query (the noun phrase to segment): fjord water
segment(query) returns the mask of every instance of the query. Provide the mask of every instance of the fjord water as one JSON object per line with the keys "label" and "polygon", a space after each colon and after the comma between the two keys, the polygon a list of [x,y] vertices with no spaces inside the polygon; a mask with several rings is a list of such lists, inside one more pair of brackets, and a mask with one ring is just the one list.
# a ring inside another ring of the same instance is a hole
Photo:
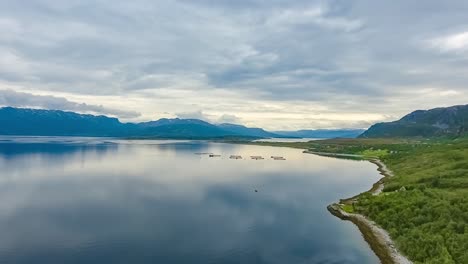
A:
{"label": "fjord water", "polygon": [[[326,205],[345,197],[367,190],[379,177],[374,165],[367,162],[334,159],[306,154],[297,149],[187,141],[135,141],[83,138],[8,138],[0,138],[0,263],[270,263],[378,263],[378,260],[353,224],[339,220],[327,212]],[[243,160],[232,160],[228,158],[230,154],[243,155]],[[251,155],[263,155],[265,160],[244,159]],[[270,160],[271,155],[285,156],[285,161]],[[212,152],[223,156],[211,158],[204,154]]]}

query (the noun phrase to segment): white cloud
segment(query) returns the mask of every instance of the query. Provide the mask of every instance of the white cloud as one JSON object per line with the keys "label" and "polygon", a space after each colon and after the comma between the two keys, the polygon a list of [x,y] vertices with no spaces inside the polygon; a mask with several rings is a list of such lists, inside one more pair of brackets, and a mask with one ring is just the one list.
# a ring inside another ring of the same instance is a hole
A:
{"label": "white cloud", "polygon": [[185,119],[198,119],[206,121],[210,121],[208,117],[202,112],[204,111],[199,110],[198,111],[190,112],[176,113],[176,115],[178,118]]}
{"label": "white cloud", "polygon": [[444,52],[456,51],[467,51],[468,49],[468,31],[464,32],[453,34],[446,36],[435,38],[431,40],[430,41],[430,45]]}
{"label": "white cloud", "polygon": [[229,114],[222,114],[216,121],[216,123],[225,123],[238,124],[242,124],[242,119],[235,115]]}

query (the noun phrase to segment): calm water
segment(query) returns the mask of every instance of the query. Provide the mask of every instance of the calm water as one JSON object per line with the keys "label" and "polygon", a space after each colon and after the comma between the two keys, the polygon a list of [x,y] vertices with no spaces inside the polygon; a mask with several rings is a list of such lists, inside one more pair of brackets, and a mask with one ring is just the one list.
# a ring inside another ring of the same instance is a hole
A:
{"label": "calm water", "polygon": [[[0,138],[0,263],[188,263],[379,263],[354,224],[339,220],[328,213],[326,205],[339,199],[368,189],[379,177],[374,165],[366,162],[340,160],[305,154],[295,149],[183,141],[121,141],[109,139],[63,138]],[[233,160],[226,158],[232,154],[244,155],[284,156],[287,161],[261,160]],[[209,152],[223,155],[220,159],[194,153]]]}

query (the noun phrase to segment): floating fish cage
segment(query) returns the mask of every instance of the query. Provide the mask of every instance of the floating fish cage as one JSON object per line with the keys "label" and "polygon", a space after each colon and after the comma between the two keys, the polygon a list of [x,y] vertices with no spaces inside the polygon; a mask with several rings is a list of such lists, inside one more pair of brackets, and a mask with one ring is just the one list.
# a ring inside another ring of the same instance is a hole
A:
{"label": "floating fish cage", "polygon": [[[196,153],[194,154],[201,155],[207,155],[212,158],[215,157],[221,157],[222,155],[210,153]],[[264,160],[265,158],[261,156],[257,155],[253,155],[255,156],[250,156],[251,159],[256,160]],[[287,160],[282,156],[271,156],[271,159],[276,160]],[[230,155],[229,158],[232,159],[242,159],[242,156],[240,155]]]}
{"label": "floating fish cage", "polygon": [[274,158],[272,159],[274,160],[287,160],[283,157],[276,157]]}
{"label": "floating fish cage", "polygon": [[265,159],[261,156],[251,156],[251,159],[258,160],[262,160]]}
{"label": "floating fish cage", "polygon": [[284,157],[280,156],[272,156],[270,157],[274,160],[286,160]]}

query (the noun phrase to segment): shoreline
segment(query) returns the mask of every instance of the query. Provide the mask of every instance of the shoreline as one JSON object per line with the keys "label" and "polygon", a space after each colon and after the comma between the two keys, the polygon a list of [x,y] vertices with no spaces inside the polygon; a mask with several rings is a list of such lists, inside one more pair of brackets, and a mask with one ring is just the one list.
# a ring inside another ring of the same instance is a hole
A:
{"label": "shoreline", "polygon": [[380,227],[373,221],[363,215],[355,213],[348,213],[343,210],[341,205],[353,203],[363,193],[370,193],[373,195],[378,195],[383,191],[384,185],[384,179],[394,176],[393,172],[380,160],[377,158],[364,158],[363,156],[352,154],[345,154],[320,152],[304,151],[304,153],[330,157],[357,158],[361,158],[377,165],[377,169],[383,177],[373,184],[372,188],[367,191],[356,195],[352,197],[339,200],[339,203],[334,203],[327,206],[327,209],[330,213],[344,221],[349,221],[356,225],[373,252],[374,252],[383,264],[411,264],[413,263],[398,251],[394,242],[389,235],[387,231]]}

